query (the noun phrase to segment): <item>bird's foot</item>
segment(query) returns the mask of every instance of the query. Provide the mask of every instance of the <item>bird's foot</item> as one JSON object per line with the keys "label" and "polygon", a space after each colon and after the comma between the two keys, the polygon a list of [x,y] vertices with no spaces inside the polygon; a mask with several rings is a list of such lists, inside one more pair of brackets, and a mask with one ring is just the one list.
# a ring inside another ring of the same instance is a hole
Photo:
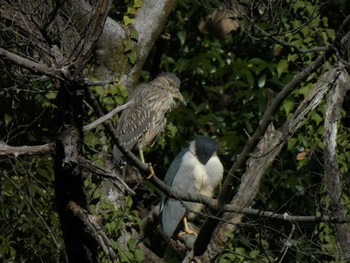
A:
{"label": "bird's foot", "polygon": [[178,235],[179,238],[181,238],[186,234],[197,236],[197,233],[194,231],[190,229],[184,229],[184,231],[181,231]]}
{"label": "bird's foot", "polygon": [[149,179],[153,177],[154,175],[155,177],[155,173],[153,167],[151,163],[149,163],[149,167],[150,173],[148,177],[145,179]]}

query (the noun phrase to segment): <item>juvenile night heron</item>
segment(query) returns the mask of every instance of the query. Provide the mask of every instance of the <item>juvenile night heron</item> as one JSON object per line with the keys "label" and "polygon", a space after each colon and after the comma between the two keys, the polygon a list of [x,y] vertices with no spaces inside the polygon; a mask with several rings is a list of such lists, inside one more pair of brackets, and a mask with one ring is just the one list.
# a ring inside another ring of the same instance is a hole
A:
{"label": "juvenile night heron", "polygon": [[[195,140],[191,142],[189,146],[180,152],[173,161],[170,166],[165,177],[164,182],[174,190],[179,192],[194,193],[205,195],[212,197],[215,189],[221,182],[223,175],[223,166],[216,153],[218,145],[213,139],[202,136],[197,136]],[[187,233],[191,234],[195,232],[190,230],[187,223],[187,219],[193,219],[195,215],[186,209],[199,213],[204,206],[200,204],[191,202],[182,202],[166,196],[162,195],[161,199],[160,212],[161,222],[163,230],[166,236],[171,237],[183,229]]]}
{"label": "juvenile night heron", "polygon": [[[123,111],[117,125],[117,134],[122,145],[127,150],[131,150],[135,147],[139,151],[141,160],[144,162],[143,154],[142,150],[147,146],[152,146],[156,139],[165,127],[167,120],[167,115],[176,105],[175,99],[180,99],[185,105],[186,103],[179,90],[180,86],[180,79],[172,73],[166,72],[160,74],[149,83],[147,84],[141,84],[132,95],[131,98],[134,102],[132,106]],[[115,146],[113,151],[113,159],[115,164],[119,166],[123,153]]]}

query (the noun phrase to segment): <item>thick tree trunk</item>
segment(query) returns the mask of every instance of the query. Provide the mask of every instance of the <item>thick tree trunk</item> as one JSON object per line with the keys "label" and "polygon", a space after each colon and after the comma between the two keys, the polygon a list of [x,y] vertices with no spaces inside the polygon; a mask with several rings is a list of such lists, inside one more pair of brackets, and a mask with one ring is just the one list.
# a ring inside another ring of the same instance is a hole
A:
{"label": "thick tree trunk", "polygon": [[62,84],[58,95],[57,104],[60,113],[59,119],[59,127],[56,139],[56,152],[54,164],[56,204],[62,228],[68,259],[69,262],[97,262],[97,244],[87,232],[83,223],[74,213],[69,204],[73,202],[82,208],[88,210],[87,200],[84,188],[81,170],[78,165],[78,158],[81,151],[82,132],[82,99],[83,89],[79,89],[77,85],[72,87]]}

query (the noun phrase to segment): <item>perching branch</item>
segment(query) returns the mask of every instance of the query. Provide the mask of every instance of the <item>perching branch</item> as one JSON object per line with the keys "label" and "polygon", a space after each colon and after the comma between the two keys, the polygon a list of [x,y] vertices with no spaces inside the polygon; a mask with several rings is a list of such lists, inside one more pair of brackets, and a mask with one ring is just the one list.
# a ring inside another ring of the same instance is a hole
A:
{"label": "perching branch", "polygon": [[[0,156],[10,155],[14,155],[16,157],[20,155],[44,155],[53,153],[55,149],[55,145],[52,143],[42,145],[26,146],[11,146],[0,140]],[[105,115],[104,115],[91,123],[83,127],[83,132],[86,133],[91,130],[95,128],[99,125],[109,120],[119,112],[133,105],[133,101],[129,101],[129,102],[117,107]]]}
{"label": "perching branch", "polygon": [[[292,222],[313,222],[317,223],[322,222],[350,223],[350,217],[346,218],[337,218],[325,215],[319,216],[308,216],[290,215],[286,213],[282,214],[275,213],[270,211],[263,211],[247,207],[238,206],[234,204],[227,204],[220,208],[225,212],[230,212],[241,213],[247,215],[253,215],[261,217]],[[175,191],[172,189],[162,181],[156,177],[152,177],[150,180],[164,193],[168,196],[175,199],[182,201],[189,201],[193,202],[200,203],[210,208],[215,210],[219,209],[218,200],[209,197],[205,195],[197,194],[192,194],[184,192]],[[208,217],[214,218],[218,220],[223,220],[214,216],[206,215]],[[229,223],[231,222],[225,221],[223,221]]]}

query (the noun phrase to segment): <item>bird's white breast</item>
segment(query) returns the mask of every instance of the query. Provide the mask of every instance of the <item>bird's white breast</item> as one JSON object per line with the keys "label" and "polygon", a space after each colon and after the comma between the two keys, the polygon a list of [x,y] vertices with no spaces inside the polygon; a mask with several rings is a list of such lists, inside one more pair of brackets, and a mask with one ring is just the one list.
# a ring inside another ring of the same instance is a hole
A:
{"label": "bird's white breast", "polygon": [[200,166],[197,166],[201,168],[194,172],[196,183],[199,187],[199,193],[212,197],[214,189],[219,185],[222,179],[223,175],[223,166],[220,161],[218,157],[215,155],[204,165],[199,162]]}
{"label": "bird's white breast", "polygon": [[189,151],[183,156],[182,163],[173,182],[173,186],[174,190],[183,191],[189,193],[198,193],[212,197],[214,189],[218,186],[222,179],[223,175],[223,167],[218,157],[215,154],[204,166],[196,157],[193,153]]}

